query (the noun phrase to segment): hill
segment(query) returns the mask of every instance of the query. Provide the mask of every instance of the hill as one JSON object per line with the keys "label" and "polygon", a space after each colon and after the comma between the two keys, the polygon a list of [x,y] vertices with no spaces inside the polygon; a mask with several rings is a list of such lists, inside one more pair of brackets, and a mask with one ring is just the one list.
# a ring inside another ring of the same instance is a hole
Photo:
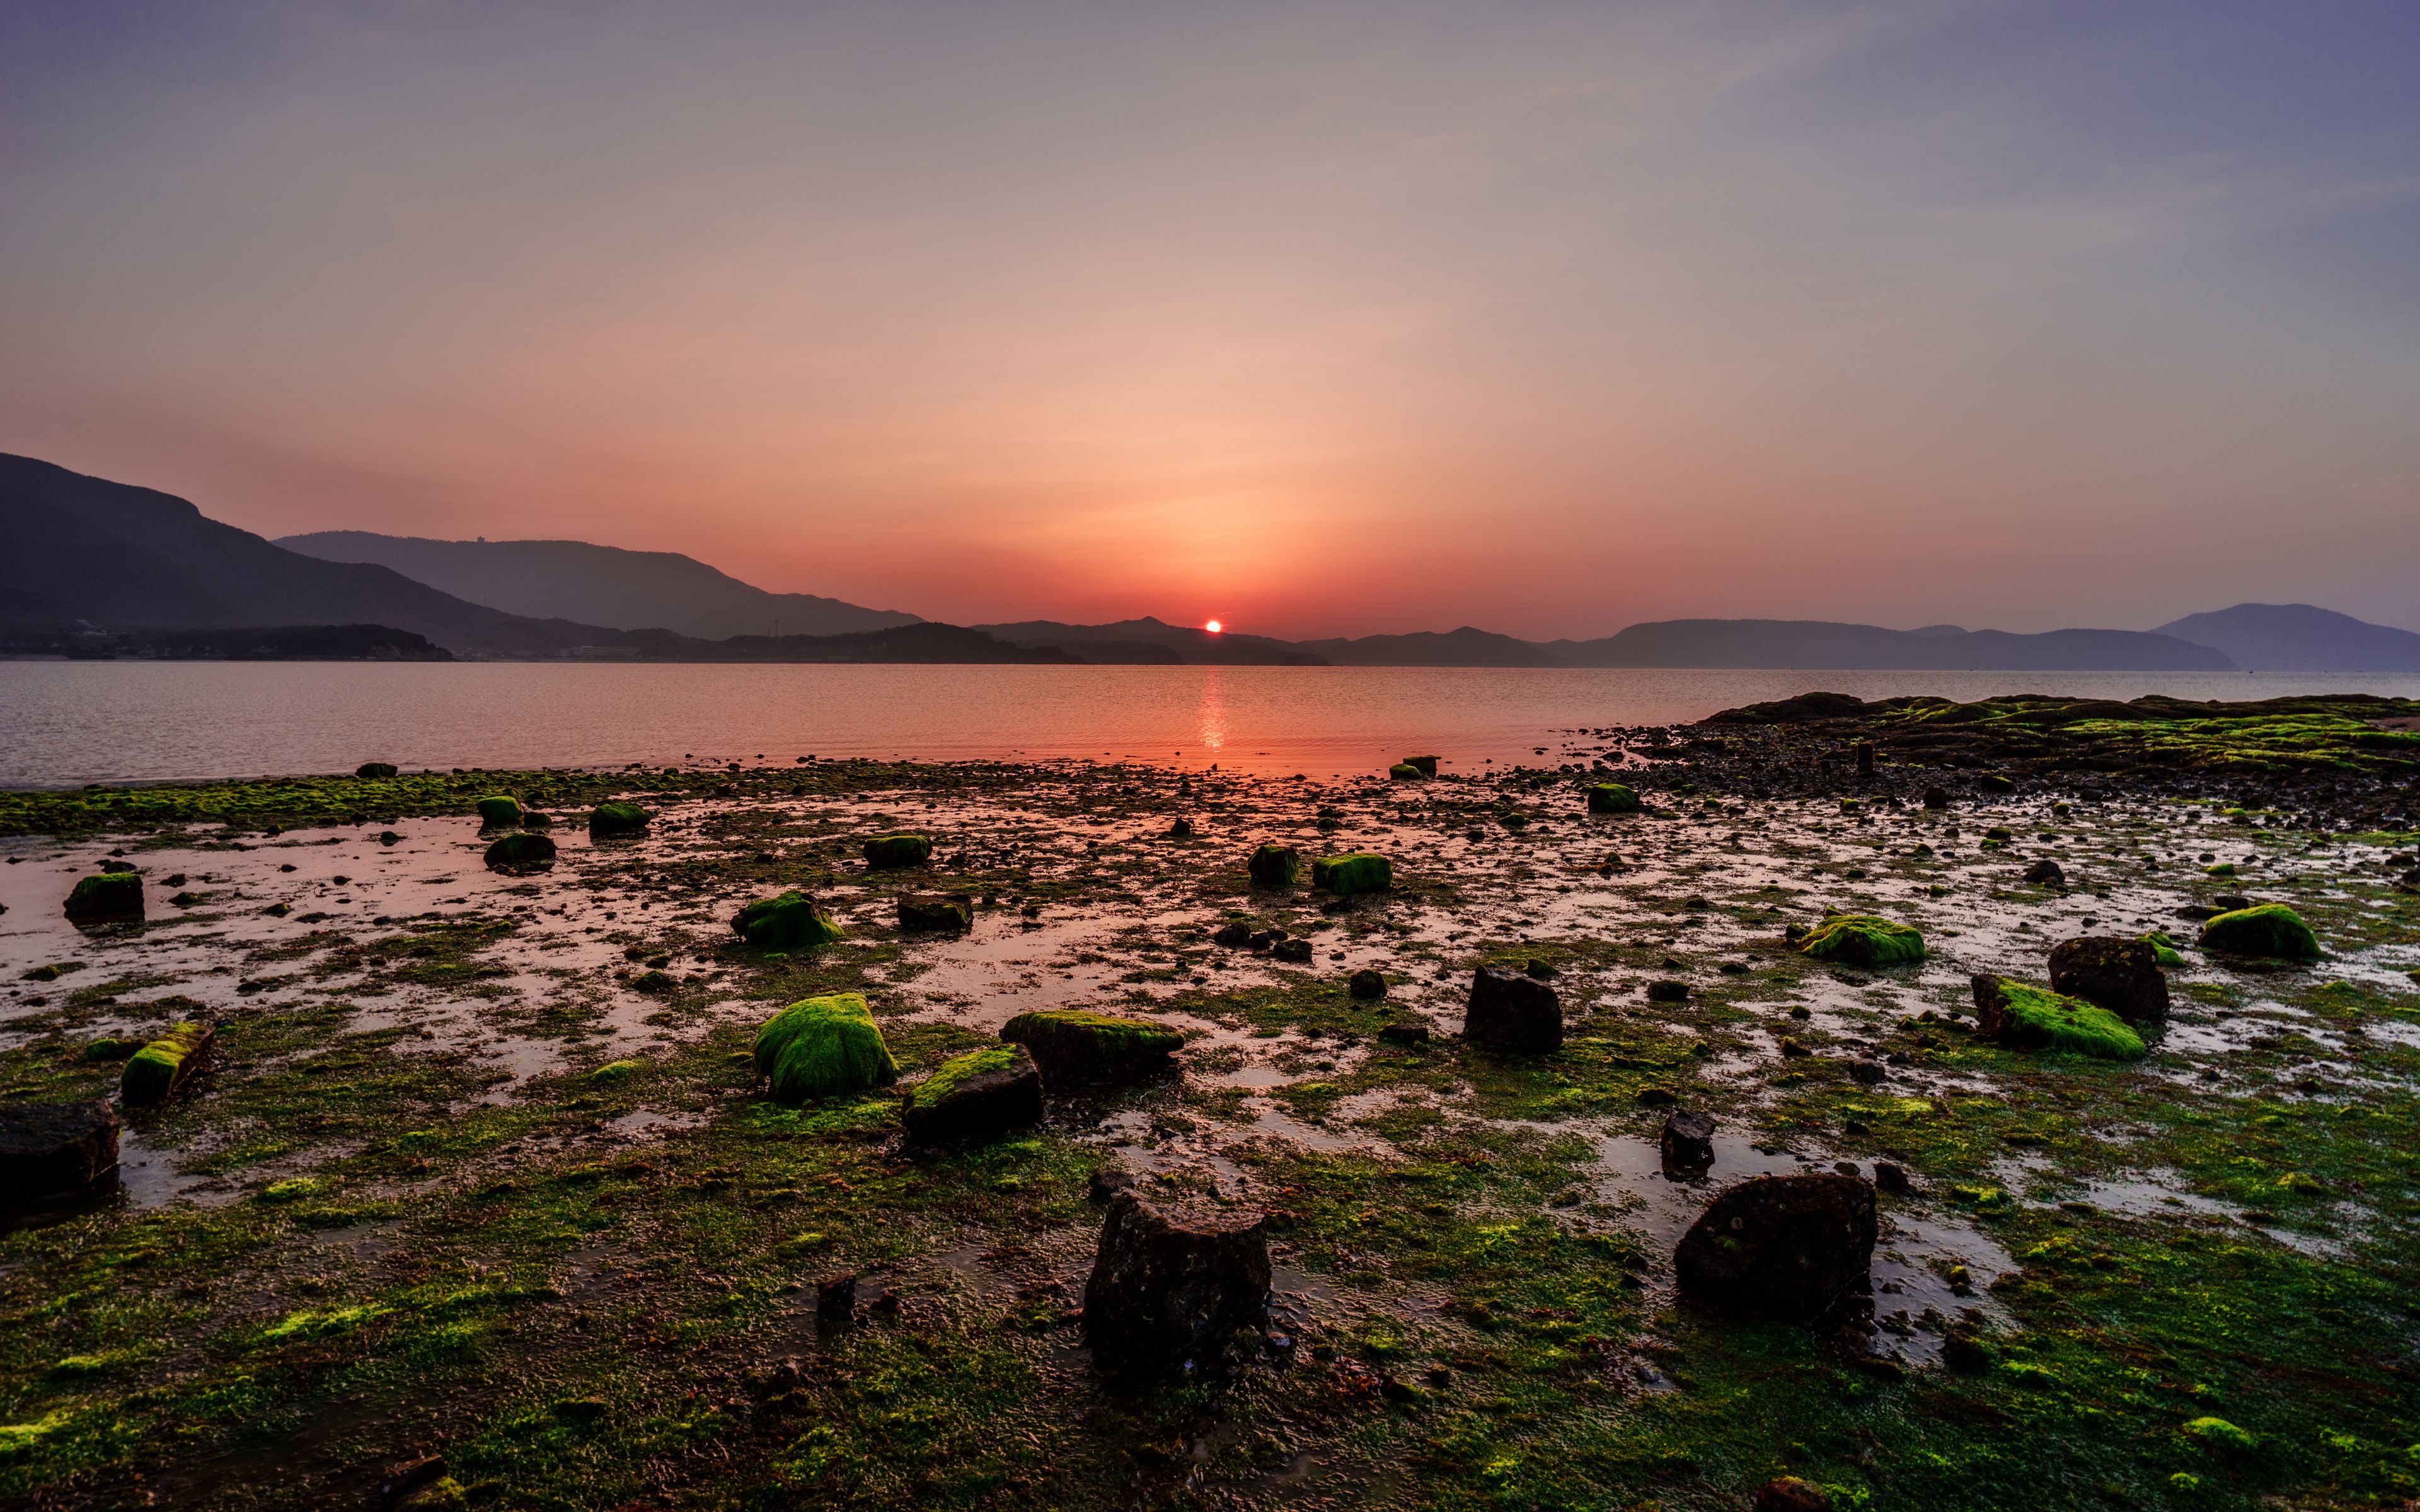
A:
{"label": "hill", "polygon": [[2158,633],[2218,649],[2247,671],[2420,672],[2420,634],[2365,622],[2345,614],[2307,605],[2273,605],[2246,603],[2225,609],[2190,615],[2159,627]]}
{"label": "hill", "polygon": [[1600,640],[1550,642],[1545,649],[1572,666],[1649,668],[1962,671],[2234,671],[2226,654],[2160,633],[2071,628],[2030,635],[1932,625],[1915,632],[1840,623],[1751,620],[1682,620],[1637,625]]}
{"label": "hill", "polygon": [[1149,616],[1091,626],[1038,620],[975,627],[1021,647],[1060,649],[1083,661],[1204,665],[1322,665],[1324,658],[1294,643],[1263,637],[1233,633],[1213,634],[1196,627],[1172,625]]}

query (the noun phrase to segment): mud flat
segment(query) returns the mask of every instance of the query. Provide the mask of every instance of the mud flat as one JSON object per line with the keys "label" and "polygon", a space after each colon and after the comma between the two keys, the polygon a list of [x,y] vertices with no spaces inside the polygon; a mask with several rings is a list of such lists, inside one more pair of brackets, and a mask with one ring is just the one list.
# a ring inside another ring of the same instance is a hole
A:
{"label": "mud flat", "polygon": [[[0,1502],[85,1506],[394,1504],[532,1506],[1464,1505],[1743,1508],[1773,1478],[1799,1475],[1841,1507],[2397,1505],[2418,1489],[2420,887],[2412,706],[2336,700],[2272,707],[1789,702],[1683,728],[1563,732],[1531,770],[1322,781],[1086,764],[822,763],[313,779],[0,797],[0,1100],[67,1103],[114,1096],[129,1057],[178,1023],[217,1031],[163,1103],[122,1108],[116,1180],[93,1195],[18,1211],[0,1247]],[[1186,1365],[1104,1377],[1079,1315],[1109,1192],[1265,1219],[1275,1281],[1266,1317]],[[1749,1177],[1804,1173],[1873,1180],[1880,1212],[1870,1279],[1812,1323],[1740,1320],[1678,1296],[1672,1249],[1714,1195]],[[907,1140],[900,1099],[1020,1015],[1063,1009],[1157,1023],[1184,1037],[1171,1073],[1046,1086],[1041,1124],[931,1148]],[[2060,940],[2157,933],[2174,943],[2165,1022],[2139,1026],[2139,1059],[2009,1047],[1977,1031],[1975,975],[2041,984]],[[863,994],[899,1080],[795,1105],[773,1101],[752,1055],[759,1026],[790,1002]],[[1458,1036],[1481,966],[1550,985],[1564,1019],[1559,1050],[1488,1051]],[[2197,949],[2200,918],[2242,903],[2288,905],[2321,943],[2316,963]],[[1799,949],[1831,911],[1913,927],[1923,959],[1864,964]],[[796,889],[841,935],[788,951],[745,946],[730,923],[742,903]],[[477,801],[504,794],[551,819],[552,859],[489,863]],[[142,919],[71,926],[62,902],[107,863],[142,878]],[[1388,856],[1392,887],[1339,898],[1306,886],[1318,856]],[[1670,1167],[1657,1143],[1674,1109],[1712,1114],[1711,1166]],[[1246,861],[1264,841],[1296,847],[1302,885],[1255,887]],[[869,866],[867,841],[927,835],[926,864]],[[645,825],[591,836],[585,815],[606,799],[646,810]],[[1589,788],[1632,788],[1637,812],[1590,813]]]}

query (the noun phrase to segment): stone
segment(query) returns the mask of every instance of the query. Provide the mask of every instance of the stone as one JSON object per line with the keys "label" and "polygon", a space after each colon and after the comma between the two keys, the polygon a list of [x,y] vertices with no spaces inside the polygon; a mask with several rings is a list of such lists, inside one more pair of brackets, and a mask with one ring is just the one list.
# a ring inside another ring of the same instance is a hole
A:
{"label": "stone", "polygon": [[1879,1191],[1896,1196],[1910,1195],[1914,1190],[1911,1179],[1903,1167],[1890,1161],[1876,1161],[1873,1169],[1873,1181]]}
{"label": "stone", "polygon": [[1857,775],[1862,779],[1870,779],[1875,775],[1876,748],[1871,742],[1858,742],[1853,747]]}
{"label": "stone", "polygon": [[1311,964],[1313,958],[1313,946],[1310,940],[1303,938],[1286,938],[1273,942],[1271,952],[1274,959],[1291,964]]}
{"label": "stone", "polygon": [[114,1181],[118,1163],[118,1118],[105,1099],[69,1103],[0,1103],[0,1207],[13,1208],[79,1196]]}
{"label": "stone", "polygon": [[1266,841],[1255,848],[1248,859],[1248,872],[1252,884],[1257,887],[1276,888],[1292,887],[1297,879],[1301,856],[1295,847]]}
{"label": "stone", "polygon": [[1210,1362],[1235,1331],[1258,1321],[1265,1312],[1272,1274],[1264,1215],[1163,1210],[1127,1190],[1111,1198],[1085,1293],[1083,1325],[1097,1364],[1111,1369]]}
{"label": "stone", "polygon": [[1388,773],[1389,779],[1394,781],[1416,780],[1423,779],[1427,776],[1417,767],[1405,763],[1397,763],[1390,766]]}
{"label": "stone", "polygon": [[1072,1010],[1047,1010],[1014,1016],[999,1032],[1002,1041],[1024,1045],[1036,1062],[1046,1085],[1067,1083],[1112,1083],[1143,1079],[1167,1072],[1183,1039],[1177,1032],[1153,1021]]}
{"label": "stone", "polygon": [[1391,864],[1387,856],[1362,851],[1315,859],[1312,868],[1312,886],[1341,897],[1368,893],[1385,892],[1391,889]]}
{"label": "stone", "polygon": [[897,1079],[898,1068],[861,993],[844,993],[800,1000],[781,1011],[761,1027],[752,1052],[756,1071],[769,1078],[772,1095],[781,1102],[797,1103],[888,1085]]}
{"label": "stone", "polygon": [[2160,1024],[2167,1018],[2170,1003],[2169,985],[2161,966],[2157,946],[2146,939],[2088,935],[2067,939],[2051,949],[2048,962],[2050,985],[2055,992],[2094,1003],[2132,1024]]}
{"label": "stone", "polygon": [[424,1455],[388,1466],[380,1477],[380,1495],[381,1506],[390,1508],[401,1505],[423,1490],[446,1478],[449,1473],[446,1460],[440,1455]]}
{"label": "stone", "polygon": [[840,928],[801,892],[792,889],[771,898],[754,900],[738,909],[732,919],[733,930],[747,946],[762,949],[790,952],[810,949],[843,937]]}
{"label": "stone", "polygon": [[1680,1095],[1666,1087],[1651,1086],[1639,1090],[1636,1096],[1637,1102],[1645,1106],[1669,1106],[1678,1103]]}
{"label": "stone", "polygon": [[2043,858],[2036,861],[2024,872],[2022,880],[2029,885],[2063,887],[2067,884],[2063,870],[2055,860]]}
{"label": "stone", "polygon": [[1193,838],[1196,832],[1195,827],[1189,819],[1182,815],[1173,820],[1166,833],[1167,837],[1172,839],[1183,839]]}
{"label": "stone", "polygon": [[588,827],[592,836],[602,837],[627,836],[643,832],[650,824],[653,816],[649,810],[638,805],[627,802],[614,801],[598,804],[589,814]]}
{"label": "stone", "polygon": [[91,875],[79,879],[64,904],[65,918],[77,925],[141,921],[146,916],[141,878],[130,871]]}
{"label": "stone", "polygon": [[1440,758],[1433,754],[1404,756],[1399,764],[1412,766],[1426,778],[1435,778]]}
{"label": "stone", "polygon": [[897,901],[898,924],[903,931],[930,931],[961,932],[972,926],[973,902],[971,894],[958,893],[916,892],[900,895]]}
{"label": "stone", "polygon": [[1388,1042],[1410,1046],[1427,1044],[1432,1037],[1428,1024],[1415,1020],[1400,1020],[1382,1026],[1377,1032],[1377,1038]]}
{"label": "stone", "polygon": [[151,1041],[128,1059],[121,1073],[119,1098],[121,1104],[128,1107],[157,1105],[168,1100],[189,1078],[207,1056],[216,1032],[212,1026],[192,1021],[174,1023],[164,1034]]}
{"label": "stone", "polygon": [[1470,1041],[1501,1050],[1538,1053],[1559,1051],[1563,1040],[1563,1018],[1557,989],[1529,976],[1495,966],[1481,966],[1475,975],[1466,1008],[1463,1036]]}
{"label": "stone", "polygon": [[387,763],[372,761],[361,764],[355,770],[354,777],[362,779],[392,779],[397,775],[397,766]]}
{"label": "stone", "polygon": [[1255,933],[1249,923],[1238,920],[1224,924],[1211,935],[1212,942],[1219,946],[1233,949],[1245,947],[1249,944]]}
{"label": "stone", "polygon": [[1850,1062],[1848,1070],[1852,1079],[1861,1085],[1873,1087],[1880,1084],[1885,1079],[1885,1071],[1883,1063],[1868,1058],[1859,1058]]}
{"label": "stone", "polygon": [[2298,962],[2312,962],[2320,959],[2323,951],[2308,924],[2293,910],[2282,904],[2270,903],[2244,907],[2212,917],[2205,923],[2198,942],[2202,949],[2222,953]]}
{"label": "stone", "polygon": [[1712,1201],[1677,1244],[1674,1259],[1681,1293],[1696,1303],[1730,1316],[1791,1320],[1813,1319],[1850,1292],[1868,1286],[1878,1227],[1873,1188],[1860,1179],[1834,1173],[1757,1177],[1726,1190]]}
{"label": "stone", "polygon": [[549,837],[520,830],[499,837],[487,847],[483,860],[489,869],[499,872],[551,866],[557,855],[556,843]]}
{"label": "stone", "polygon": [[1640,812],[1643,807],[1637,793],[1624,784],[1608,782],[1590,785],[1587,790],[1587,809],[1590,814],[1631,814]]}
{"label": "stone", "polygon": [[1922,794],[1921,801],[1924,809],[1936,811],[1945,810],[1950,807],[1951,797],[1947,789],[1935,785],[1927,787]]}
{"label": "stone", "polygon": [[853,1320],[859,1277],[853,1273],[825,1277],[816,1283],[817,1321],[820,1329],[826,1331],[845,1327]]}
{"label": "stone", "polygon": [[629,984],[632,990],[646,994],[660,994],[672,992],[675,985],[675,980],[662,969],[651,968],[632,979]]}
{"label": "stone", "polygon": [[1701,1173],[1712,1166],[1714,1157],[1713,1139],[1717,1123],[1712,1115],[1699,1111],[1676,1108],[1667,1116],[1659,1137],[1659,1150],[1665,1172]]}
{"label": "stone", "polygon": [[1385,997],[1388,988],[1384,975],[1373,969],[1365,968],[1352,973],[1348,982],[1348,990],[1351,996],[1358,1000],[1373,1000]]}
{"label": "stone", "polygon": [[523,816],[522,807],[517,798],[509,795],[491,795],[477,800],[475,806],[484,827],[510,827],[520,824]]}
{"label": "stone", "polygon": [[2106,1008],[1992,974],[1976,974],[1969,980],[1982,1034],[2012,1048],[2058,1050],[2115,1060],[2137,1060],[2147,1053],[2144,1041],[2133,1028]]}
{"label": "stone", "polygon": [[1088,1179],[1088,1196],[1091,1200],[1106,1202],[1135,1186],[1137,1179],[1133,1172],[1122,1165],[1108,1163],[1094,1168]]}
{"label": "stone", "polygon": [[1914,928],[1875,916],[1840,914],[1829,916],[1796,942],[1799,952],[1820,960],[1871,966],[1920,962],[1925,956],[1923,935]]}
{"label": "stone", "polygon": [[919,834],[896,833],[869,839],[862,842],[861,852],[868,867],[878,870],[892,870],[923,866],[929,862],[933,847],[930,838]]}
{"label": "stone", "polygon": [[987,1138],[1039,1123],[1043,1111],[1041,1075],[1031,1055],[1021,1045],[1004,1044],[984,1048],[945,1060],[930,1076],[910,1090],[901,1105],[902,1122],[910,1137],[929,1144]]}
{"label": "stone", "polygon": [[1691,994],[1687,982],[1675,980],[1656,980],[1646,983],[1644,990],[1645,996],[1651,1001],[1666,1003],[1684,1003]]}
{"label": "stone", "polygon": [[1768,1482],[1757,1491],[1753,1512],[1828,1512],[1832,1505],[1831,1497],[1820,1487],[1796,1476],[1783,1476]]}

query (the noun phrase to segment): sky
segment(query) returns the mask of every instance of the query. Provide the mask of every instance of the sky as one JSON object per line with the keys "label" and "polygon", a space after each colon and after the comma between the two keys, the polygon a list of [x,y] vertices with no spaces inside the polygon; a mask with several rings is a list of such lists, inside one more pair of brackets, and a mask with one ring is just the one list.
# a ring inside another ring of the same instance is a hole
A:
{"label": "sky", "polygon": [[245,529],[566,538],[690,553],[752,582],[963,623],[1144,615],[1291,637],[1481,626],[1543,640],[1683,616],[2138,628],[2244,600],[2311,602],[2420,630],[2420,6],[2373,3],[1083,3],[305,4],[19,0],[0,9],[0,448],[178,494]]}

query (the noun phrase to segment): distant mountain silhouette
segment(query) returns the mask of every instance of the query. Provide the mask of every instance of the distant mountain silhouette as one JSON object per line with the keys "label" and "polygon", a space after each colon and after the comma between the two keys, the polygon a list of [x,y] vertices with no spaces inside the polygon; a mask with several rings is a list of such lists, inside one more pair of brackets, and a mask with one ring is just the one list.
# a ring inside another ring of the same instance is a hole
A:
{"label": "distant mountain silhouette", "polygon": [[1489,667],[1501,668],[1562,666],[1570,664],[1546,648],[1511,637],[1466,625],[1450,632],[1420,632],[1302,642],[1302,649],[1316,653],[1333,664],[1365,666]]}
{"label": "distant mountain silhouette", "polygon": [[981,625],[975,628],[1022,647],[1056,647],[1084,660],[1096,662],[1184,663],[1204,665],[1321,665],[1322,657],[1301,646],[1263,637],[1233,633],[1218,634],[1188,626],[1172,625],[1148,615],[1142,618],[1093,625],[1037,621]]}
{"label": "distant mountain silhouette", "polygon": [[2159,627],[2158,633],[2220,650],[2247,671],[2420,672],[2420,634],[2363,622],[2349,615],[2307,605],[2246,604],[2225,609],[2191,615]]}
{"label": "distant mountain silhouette", "polygon": [[2071,629],[2033,634],[1964,630],[1944,625],[1912,632],[1840,623],[1755,620],[1681,620],[1637,625],[1610,637],[1588,641],[1558,640],[1544,648],[1572,666],[1644,668],[1960,671],[2234,671],[2226,654],[2166,635],[2121,630]]}
{"label": "distant mountain silhouette", "polygon": [[745,583],[689,556],[672,552],[631,550],[568,540],[450,541],[341,530],[284,537],[276,546],[324,561],[376,563],[472,603],[527,617],[566,619],[626,630],[658,627],[709,640],[737,636],[830,636],[884,629],[922,622],[915,614],[862,608],[818,595],[772,593]]}

